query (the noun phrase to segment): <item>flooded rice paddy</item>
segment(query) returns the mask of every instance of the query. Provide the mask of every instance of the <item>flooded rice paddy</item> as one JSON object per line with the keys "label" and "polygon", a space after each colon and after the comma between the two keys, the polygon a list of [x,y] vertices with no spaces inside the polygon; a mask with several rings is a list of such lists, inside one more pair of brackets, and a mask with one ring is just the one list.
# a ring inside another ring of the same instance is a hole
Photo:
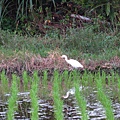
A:
{"label": "flooded rice paddy", "polygon": [[[101,74],[93,75],[85,73],[81,76],[80,74],[76,73],[72,73],[71,77],[67,72],[62,76],[63,75],[59,75],[63,77],[58,79],[62,81],[58,84],[61,85],[59,89],[60,89],[60,98],[63,103],[63,110],[62,108],[63,115],[65,120],[78,120],[82,119],[82,115],[80,107],[77,100],[76,99],[74,83],[73,79],[80,79],[79,80],[80,85],[79,86],[79,90],[82,94],[83,97],[86,102],[86,112],[89,120],[105,120],[107,119],[106,114],[106,110],[104,105],[99,98],[98,93],[98,89],[95,81],[98,79],[103,80],[102,84],[103,88],[103,90],[105,94],[111,102],[111,107],[114,114],[114,118],[115,120],[119,120],[120,118],[120,99],[119,94],[120,90],[119,81],[118,79],[120,78],[119,75],[114,75],[116,74],[110,75],[106,75],[105,73],[100,77],[99,75]],[[47,87],[48,83],[42,82],[41,82],[37,84],[44,86],[44,88],[39,88],[38,95],[38,106],[39,110],[36,112],[38,112],[39,120],[56,120],[54,107],[55,107],[53,96],[53,91]],[[14,119],[17,120],[30,120],[31,118],[31,111],[33,110],[31,107],[31,97],[30,88],[31,90],[30,81],[26,83],[28,84],[28,88],[24,89],[25,88],[20,89],[17,95],[16,105],[14,109]],[[9,107],[8,107],[9,102],[8,102],[10,97],[12,93],[7,91],[12,91],[10,90],[6,91],[1,92],[0,101],[0,120],[7,120],[7,114]],[[51,81],[57,76],[54,74],[50,81],[53,83],[55,81]],[[51,89],[53,87],[52,83],[51,85]],[[1,87],[2,85],[2,79],[1,81]],[[45,94],[44,96],[43,92],[44,90]],[[76,76],[80,76],[78,77],[76,78]],[[17,88],[19,88],[22,86],[20,85],[21,86]],[[47,90],[43,89],[46,88]],[[64,96],[69,95],[66,97]],[[48,79],[46,78],[45,78],[43,79]],[[67,79],[68,81],[65,80]]]}
{"label": "flooded rice paddy", "polygon": [[[104,108],[100,102],[100,101],[97,100],[96,95],[96,91],[93,91],[93,93],[90,93],[88,97],[87,95],[87,112],[90,120],[105,120],[106,118],[105,112]],[[30,120],[31,109],[30,106],[31,100],[29,98],[29,92],[24,92],[26,93],[22,93],[18,94],[20,98],[21,99],[17,100],[18,108],[18,110],[14,112],[15,118],[17,120]],[[65,99],[64,98],[64,102],[63,111],[65,120],[77,120],[81,119],[81,114],[78,110],[78,107],[74,95],[70,95],[69,98]],[[44,100],[40,99],[38,100],[39,106],[39,110],[38,112],[40,120],[53,120],[55,119],[54,116],[53,101],[51,100]],[[6,120],[7,109],[8,104],[6,100],[6,102],[1,100],[0,103],[0,119],[2,120]],[[114,110],[113,111],[116,119],[120,120],[120,103],[116,100],[117,101],[113,101],[112,106]],[[9,95],[5,95],[6,99]]]}

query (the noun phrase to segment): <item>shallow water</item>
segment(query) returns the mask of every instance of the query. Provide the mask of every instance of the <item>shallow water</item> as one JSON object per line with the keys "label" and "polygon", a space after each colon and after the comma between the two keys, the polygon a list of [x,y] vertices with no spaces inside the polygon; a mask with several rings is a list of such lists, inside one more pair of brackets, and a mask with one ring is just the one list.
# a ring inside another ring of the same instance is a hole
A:
{"label": "shallow water", "polygon": [[[97,92],[94,88],[90,87],[86,87],[88,88],[83,88],[82,90],[85,96],[87,103],[87,112],[90,120],[106,120],[105,111],[101,103],[97,99]],[[18,93],[19,98],[17,102],[18,106],[18,110],[16,110],[14,114],[15,116],[15,120],[30,120],[31,109],[30,104],[31,101],[29,96],[29,92],[26,92],[22,93]],[[65,120],[79,120],[81,117],[81,113],[78,109],[78,108],[74,94],[70,94],[68,98],[64,99],[63,97],[64,105],[64,109],[63,111]],[[41,99],[38,100],[39,106],[39,120],[54,120],[55,118],[54,119],[53,101],[52,99],[47,100]],[[4,97],[4,101],[1,97],[0,100],[0,120],[6,120],[7,107],[8,105],[7,99],[10,95],[11,94],[6,94]],[[116,100],[112,100],[112,104],[113,110],[115,117],[116,120],[119,120],[120,118],[120,104],[117,99]]]}

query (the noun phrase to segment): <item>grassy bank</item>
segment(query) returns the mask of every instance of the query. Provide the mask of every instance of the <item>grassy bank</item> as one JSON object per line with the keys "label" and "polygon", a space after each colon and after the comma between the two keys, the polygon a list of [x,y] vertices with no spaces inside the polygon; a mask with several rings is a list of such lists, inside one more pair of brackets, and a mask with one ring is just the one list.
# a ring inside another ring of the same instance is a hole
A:
{"label": "grassy bank", "polygon": [[43,37],[37,36],[32,37],[24,36],[20,36],[13,33],[10,33],[6,31],[0,31],[0,41],[1,41],[0,45],[0,49],[1,57],[0,55],[1,60],[5,58],[13,57],[14,56],[19,58],[19,57],[23,59],[26,54],[25,55],[26,52],[29,53],[28,56],[32,56],[34,54],[39,54],[43,57],[45,57],[49,54],[53,52],[57,52],[60,54],[66,54],[71,57],[75,57],[77,59],[84,59],[89,60],[87,59],[102,60],[108,60],[112,57],[118,55],[116,56],[120,56],[120,51],[119,47],[120,43],[120,34],[118,33],[114,34],[114,32],[104,33],[106,32],[95,32],[94,26],[87,26],[86,28],[78,29],[69,29],[66,33],[68,34],[64,35],[59,35],[59,33],[55,31],[53,31],[47,34]]}

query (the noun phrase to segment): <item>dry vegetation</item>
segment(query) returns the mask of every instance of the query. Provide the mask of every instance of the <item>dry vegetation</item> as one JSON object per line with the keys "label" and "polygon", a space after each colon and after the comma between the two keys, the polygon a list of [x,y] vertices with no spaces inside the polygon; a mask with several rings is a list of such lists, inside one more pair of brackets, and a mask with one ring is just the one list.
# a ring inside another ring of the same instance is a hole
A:
{"label": "dry vegetation", "polygon": [[[28,53],[25,53],[25,57],[26,58],[22,59],[19,57],[14,57],[6,59],[1,60],[0,65],[0,71],[5,70],[7,75],[14,73],[17,73],[18,75],[22,75],[23,72],[26,71],[29,73],[33,73],[34,70],[39,70],[37,71],[41,72],[45,70],[48,70],[50,73],[51,75],[54,70],[59,70],[61,72],[65,70],[67,70],[71,71],[71,67],[62,59],[60,53],[56,52],[52,52],[46,57],[41,57],[40,55],[36,55],[32,54],[32,55]],[[96,71],[100,69],[108,70],[112,69],[116,69],[115,70],[120,68],[120,58],[117,56],[114,57],[109,60],[110,61],[104,60],[105,61],[101,60],[102,61],[89,60],[89,62],[87,62],[84,60],[77,60],[80,62],[84,65],[84,70],[81,71],[87,70],[95,72]]]}

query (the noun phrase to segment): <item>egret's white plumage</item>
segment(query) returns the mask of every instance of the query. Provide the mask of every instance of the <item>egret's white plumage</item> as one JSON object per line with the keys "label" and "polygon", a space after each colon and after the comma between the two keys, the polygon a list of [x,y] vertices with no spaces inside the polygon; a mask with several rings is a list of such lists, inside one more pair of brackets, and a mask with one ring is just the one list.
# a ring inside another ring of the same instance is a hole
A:
{"label": "egret's white plumage", "polygon": [[68,59],[66,55],[62,55],[61,57],[65,59],[66,62],[72,66],[72,67],[77,69],[78,68],[83,68],[83,65],[76,60],[72,59]]}
{"label": "egret's white plumage", "polygon": [[[69,90],[64,97],[63,95],[62,97],[66,99],[67,98],[68,98],[70,94],[73,95],[75,94],[75,88],[73,88],[69,89]],[[80,92],[83,88],[81,85],[79,88],[79,90]]]}

